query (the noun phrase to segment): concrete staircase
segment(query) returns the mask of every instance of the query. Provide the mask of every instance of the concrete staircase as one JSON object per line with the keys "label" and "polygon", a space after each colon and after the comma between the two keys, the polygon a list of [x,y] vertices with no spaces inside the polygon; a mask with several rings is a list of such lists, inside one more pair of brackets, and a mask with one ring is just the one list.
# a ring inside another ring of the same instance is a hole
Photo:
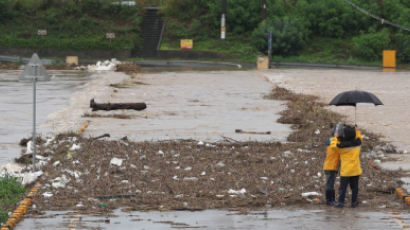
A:
{"label": "concrete staircase", "polygon": [[155,56],[157,51],[159,48],[162,37],[163,27],[164,24],[158,12],[158,8],[154,7],[147,7],[145,13],[141,26],[142,32],[143,46],[140,51],[136,53],[136,56],[147,57],[151,57]]}

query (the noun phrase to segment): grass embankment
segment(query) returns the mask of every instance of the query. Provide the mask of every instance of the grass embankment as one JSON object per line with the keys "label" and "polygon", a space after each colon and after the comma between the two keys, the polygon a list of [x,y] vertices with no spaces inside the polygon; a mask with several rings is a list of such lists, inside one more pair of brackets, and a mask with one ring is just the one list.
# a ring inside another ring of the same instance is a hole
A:
{"label": "grass embankment", "polygon": [[[139,48],[141,45],[141,39],[139,36],[139,24],[142,18],[142,7],[130,7],[112,4],[110,0],[99,3],[92,1],[85,1],[77,4],[72,1],[55,2],[48,4],[43,1],[35,1],[29,0],[13,3],[7,2],[5,6],[8,10],[3,17],[0,24],[0,46],[18,48],[31,48],[38,49],[49,48],[63,50],[127,50]],[[107,40],[106,33],[115,33],[115,38]],[[42,35],[38,35],[39,30]]]}
{"label": "grass embankment", "polygon": [[24,187],[18,182],[16,178],[8,177],[4,177],[0,178],[0,225],[6,221],[8,217],[8,212],[12,211],[12,210],[15,206],[17,202],[22,196],[26,191]]}

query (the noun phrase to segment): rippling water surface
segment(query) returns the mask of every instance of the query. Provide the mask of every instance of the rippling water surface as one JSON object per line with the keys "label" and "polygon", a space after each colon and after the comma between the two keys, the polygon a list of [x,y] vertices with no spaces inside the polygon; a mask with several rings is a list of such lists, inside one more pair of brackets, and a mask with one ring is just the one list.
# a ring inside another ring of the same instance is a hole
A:
{"label": "rippling water surface", "polygon": [[[33,94],[31,82],[19,82],[18,78],[21,71],[11,70],[0,70],[0,162],[0,166],[10,161],[19,155],[21,150],[18,145],[19,141],[23,138],[31,137],[32,133],[32,110]],[[82,86],[91,79],[90,74],[86,72],[70,71],[47,71],[52,77],[50,82],[37,82],[37,133],[45,133],[49,131],[41,126],[47,119],[48,115],[69,105],[71,96],[75,91],[80,90]]]}

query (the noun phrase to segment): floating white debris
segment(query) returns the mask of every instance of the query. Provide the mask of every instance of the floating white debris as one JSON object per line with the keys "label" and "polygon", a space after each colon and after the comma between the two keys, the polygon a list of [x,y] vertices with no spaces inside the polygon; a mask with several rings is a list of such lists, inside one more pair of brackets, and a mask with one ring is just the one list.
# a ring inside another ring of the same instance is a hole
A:
{"label": "floating white debris", "polygon": [[28,141],[26,145],[27,149],[26,150],[26,154],[32,154],[33,152],[33,142],[32,141]]}
{"label": "floating white debris", "polygon": [[76,144],[74,143],[70,149],[72,151],[78,150],[82,148],[81,147],[80,144]]}
{"label": "floating white debris", "polygon": [[136,189],[135,193],[138,194],[140,194],[142,191],[138,189]]}
{"label": "floating white debris", "polygon": [[131,163],[130,167],[136,169],[138,167],[136,165],[132,164]]}
{"label": "floating white debris", "polygon": [[322,175],[319,171],[317,174],[318,177],[321,177]]}
{"label": "floating white debris", "polygon": [[130,182],[127,180],[122,180],[121,183],[128,184]]}
{"label": "floating white debris", "polygon": [[206,172],[204,171],[199,175],[204,176],[206,175]]}
{"label": "floating white debris", "polygon": [[301,194],[303,198],[304,197],[317,196],[321,196],[321,194],[317,192],[306,192]]}
{"label": "floating white debris", "polygon": [[228,192],[230,194],[238,194],[236,195],[241,194],[245,194],[246,193],[246,189],[244,188],[240,189],[242,190],[237,190],[229,189]]}
{"label": "floating white debris", "polygon": [[149,166],[145,165],[143,166],[144,170],[149,170],[151,168]]}
{"label": "floating white debris", "polygon": [[220,161],[220,162],[217,163],[216,166],[221,167],[225,167],[225,164],[224,163]]}
{"label": "floating white debris", "polygon": [[184,194],[179,194],[175,195],[175,198],[183,198],[184,196]]}
{"label": "floating white debris", "polygon": [[117,158],[115,157],[111,159],[110,164],[112,165],[121,166],[123,161],[123,159]]}
{"label": "floating white debris", "polygon": [[60,161],[56,161],[52,164],[54,167],[58,167],[56,166],[60,165]]}
{"label": "floating white debris", "polygon": [[204,142],[200,141],[196,144],[199,145],[204,145]]}
{"label": "floating white debris", "polygon": [[284,152],[283,155],[285,157],[292,157],[293,155],[294,154],[290,151],[288,150]]}
{"label": "floating white debris", "polygon": [[161,150],[159,150],[157,154],[157,155],[164,156],[164,152]]}
{"label": "floating white debris", "polygon": [[191,171],[192,169],[193,168],[189,166],[184,169],[186,171]]}
{"label": "floating white debris", "polygon": [[48,146],[54,141],[54,138],[47,138],[46,141],[45,145]]}
{"label": "floating white debris", "polygon": [[295,169],[291,169],[290,171],[291,173],[295,173]]}
{"label": "floating white debris", "polygon": [[196,177],[185,177],[184,176],[183,181],[198,181],[198,178]]}
{"label": "floating white debris", "polygon": [[12,163],[8,163],[4,165],[1,171],[1,175],[3,176],[8,174],[13,176],[19,174],[20,174],[23,169],[23,167],[19,164]]}
{"label": "floating white debris", "polygon": [[261,180],[268,180],[268,177],[260,177]]}
{"label": "floating white debris", "polygon": [[44,196],[42,197],[49,198],[53,196],[53,193],[49,192],[44,192],[42,195]]}
{"label": "floating white debris", "polygon": [[43,157],[43,156],[37,154],[35,157],[37,157],[35,158],[39,160],[43,160],[47,159],[47,157]]}
{"label": "floating white debris", "polygon": [[84,207],[83,203],[81,202],[77,204],[76,207],[80,207],[78,208]]}
{"label": "floating white debris", "polygon": [[118,64],[121,64],[121,62],[116,60],[115,58],[114,58],[110,60],[106,60],[103,62],[99,61],[95,64],[97,65],[88,65],[87,67],[88,71],[115,71],[117,67]]}
{"label": "floating white debris", "polygon": [[314,133],[317,135],[321,134],[320,133],[320,130],[318,128]]}
{"label": "floating white debris", "polygon": [[175,169],[178,170],[180,169],[180,166],[176,166]]}
{"label": "floating white debris", "polygon": [[175,175],[175,177],[174,175],[172,179],[175,180],[179,180],[177,175]]}
{"label": "floating white debris", "polygon": [[65,172],[74,177],[77,179],[82,175],[82,173],[78,171],[74,171],[66,169],[62,171]]}
{"label": "floating white debris", "polygon": [[225,195],[221,195],[217,194],[216,197],[219,198],[223,198],[224,196]]}
{"label": "floating white debris", "polygon": [[37,181],[37,178],[41,176],[44,173],[41,171],[36,171],[38,172],[25,173],[21,175],[22,178],[22,182],[20,182],[24,185],[27,185],[33,183],[36,179]]}
{"label": "floating white debris", "polygon": [[52,187],[56,188],[56,189],[60,188],[64,188],[66,184],[71,180],[69,179],[64,175],[60,176],[62,177],[58,177],[54,179],[52,183]]}

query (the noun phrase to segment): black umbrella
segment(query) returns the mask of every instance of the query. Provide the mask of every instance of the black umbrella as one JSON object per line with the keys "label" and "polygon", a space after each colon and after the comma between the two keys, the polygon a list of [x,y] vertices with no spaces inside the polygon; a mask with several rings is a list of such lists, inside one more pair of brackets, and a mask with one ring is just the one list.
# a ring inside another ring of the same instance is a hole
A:
{"label": "black umbrella", "polygon": [[383,103],[373,94],[369,92],[356,90],[351,90],[353,91],[347,91],[340,93],[335,97],[333,98],[329,104],[329,105],[342,106],[354,106],[355,108],[355,124],[356,122],[356,107],[358,103],[365,103],[374,104],[375,106],[379,105],[383,105]]}

